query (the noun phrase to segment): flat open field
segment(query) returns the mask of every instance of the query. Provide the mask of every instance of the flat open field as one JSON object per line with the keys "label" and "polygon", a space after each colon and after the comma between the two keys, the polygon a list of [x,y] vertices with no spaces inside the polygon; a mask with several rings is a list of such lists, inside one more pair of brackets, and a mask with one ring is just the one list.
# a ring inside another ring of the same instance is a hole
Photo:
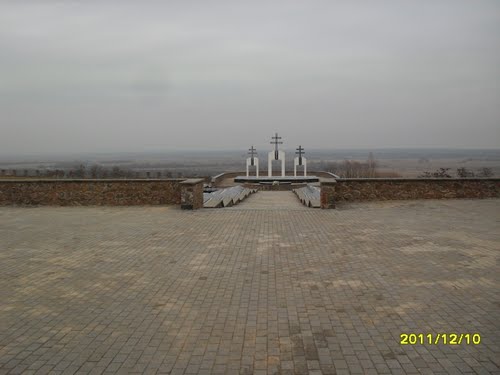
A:
{"label": "flat open field", "polygon": [[[279,192],[259,192],[237,207],[189,212],[170,207],[133,207],[113,208],[81,207],[0,208],[0,373],[66,373],[259,374],[365,374],[500,373],[500,301],[499,297],[500,253],[500,199],[479,200],[415,201],[354,204],[334,210],[307,209],[287,198],[287,205],[273,205]],[[401,333],[430,334],[435,341],[438,333],[480,334],[480,344],[419,343],[412,345],[400,345]],[[267,204],[258,204],[259,193]]]}

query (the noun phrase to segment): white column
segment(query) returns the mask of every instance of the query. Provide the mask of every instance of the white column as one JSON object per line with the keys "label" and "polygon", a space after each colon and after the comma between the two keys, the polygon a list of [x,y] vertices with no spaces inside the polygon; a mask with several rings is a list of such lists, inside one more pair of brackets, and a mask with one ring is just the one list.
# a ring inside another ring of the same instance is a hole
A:
{"label": "white column", "polygon": [[[281,161],[281,176],[285,178],[285,152],[279,149],[278,154],[278,161]],[[272,177],[272,162],[274,159],[274,151],[270,151],[268,155],[268,177]]]}
{"label": "white column", "polygon": [[268,153],[268,177],[271,177],[272,175],[272,161],[274,158],[274,151],[272,151]]}
{"label": "white column", "polygon": [[[249,168],[251,165],[251,158],[247,158],[246,161],[246,177],[249,177]],[[254,157],[254,165],[256,168],[256,177],[260,176],[259,175],[259,165],[258,158]]]}
{"label": "white column", "polygon": [[[302,157],[302,164],[304,168],[304,176],[307,176],[307,159],[304,157]],[[299,157],[295,157],[294,160],[294,176],[297,176],[296,170],[297,172],[297,166],[299,166]]]}
{"label": "white column", "polygon": [[282,164],[282,177],[285,177],[285,153],[283,151],[279,151],[279,157],[281,158]]}

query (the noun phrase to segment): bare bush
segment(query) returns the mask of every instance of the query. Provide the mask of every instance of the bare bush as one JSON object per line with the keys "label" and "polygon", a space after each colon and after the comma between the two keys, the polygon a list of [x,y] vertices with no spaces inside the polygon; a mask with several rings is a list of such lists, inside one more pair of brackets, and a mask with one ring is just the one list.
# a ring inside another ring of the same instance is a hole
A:
{"label": "bare bush", "polygon": [[484,167],[482,168],[481,168],[478,174],[479,177],[493,177],[494,175],[491,168]]}
{"label": "bare bush", "polygon": [[464,167],[460,168],[458,168],[456,174],[457,172],[457,177],[464,178],[470,177],[474,177],[475,175],[473,171],[471,171]]}
{"label": "bare bush", "polygon": [[377,170],[378,164],[373,154],[371,151],[366,162],[362,162],[354,160],[347,160],[347,159],[342,162],[333,162],[325,163],[323,162],[319,164],[324,170],[335,174],[343,178],[366,178],[381,177]]}
{"label": "bare bush", "polygon": [[90,167],[90,176],[92,179],[96,179],[103,178],[104,173],[104,169],[102,166],[95,164]]}
{"label": "bare bush", "polygon": [[450,169],[451,168],[439,168],[439,169],[433,172],[424,171],[422,175],[418,176],[420,178],[451,178],[452,176],[448,173]]}
{"label": "bare bush", "polygon": [[[491,177],[494,175],[491,168],[482,167],[477,173],[464,167],[456,169],[456,177],[461,178],[486,177]],[[421,175],[417,177],[421,178],[452,178],[449,172],[450,168],[440,168],[433,172],[426,171]]]}
{"label": "bare bush", "polygon": [[377,161],[376,161],[372,152],[370,152],[369,155],[367,162],[367,171],[369,176],[367,177],[375,177],[376,175]]}

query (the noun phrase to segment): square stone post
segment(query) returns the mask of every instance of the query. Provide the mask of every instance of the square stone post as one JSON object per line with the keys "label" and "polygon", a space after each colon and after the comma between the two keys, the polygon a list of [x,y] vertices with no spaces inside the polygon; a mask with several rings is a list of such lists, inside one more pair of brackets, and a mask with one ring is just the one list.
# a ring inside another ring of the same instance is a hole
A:
{"label": "square stone post", "polygon": [[323,209],[331,209],[335,208],[335,189],[336,179],[329,179],[327,180],[322,180],[320,184],[320,207]]}
{"label": "square stone post", "polygon": [[181,209],[198,209],[203,207],[203,187],[204,179],[188,179],[181,182]]}

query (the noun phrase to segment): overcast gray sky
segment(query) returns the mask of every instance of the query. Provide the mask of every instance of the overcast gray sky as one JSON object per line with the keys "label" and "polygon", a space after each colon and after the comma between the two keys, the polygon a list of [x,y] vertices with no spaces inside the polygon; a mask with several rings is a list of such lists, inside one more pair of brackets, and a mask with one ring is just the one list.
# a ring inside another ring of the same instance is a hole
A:
{"label": "overcast gray sky", "polygon": [[286,148],[293,148],[299,143],[308,148],[446,147],[500,148],[500,1],[496,0],[358,0],[290,0],[218,1],[32,0],[0,0],[0,153],[24,153],[80,151],[140,151],[186,149],[246,149],[251,143],[266,149],[273,131],[283,134]]}

